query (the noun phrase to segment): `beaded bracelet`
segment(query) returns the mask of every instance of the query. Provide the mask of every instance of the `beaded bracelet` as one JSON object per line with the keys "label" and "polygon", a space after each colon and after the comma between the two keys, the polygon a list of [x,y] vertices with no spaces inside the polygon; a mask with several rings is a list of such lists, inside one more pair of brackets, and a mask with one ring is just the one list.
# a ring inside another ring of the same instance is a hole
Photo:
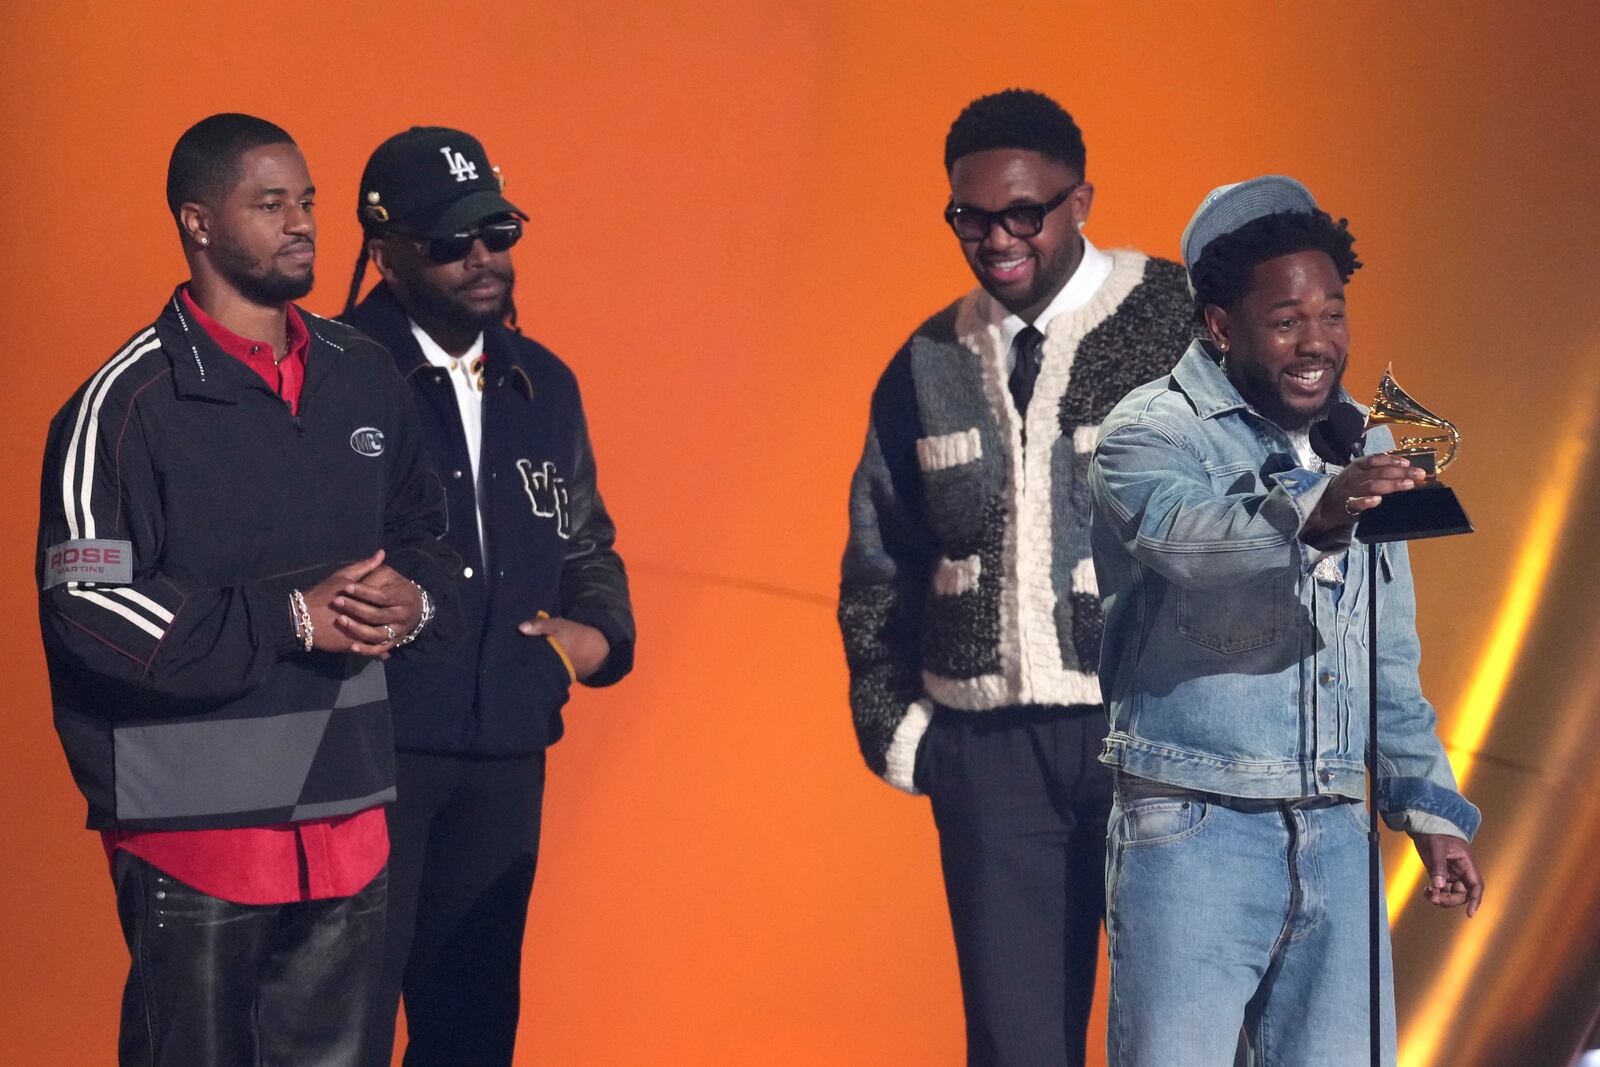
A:
{"label": "beaded bracelet", "polygon": [[302,592],[297,589],[290,593],[291,610],[294,621],[295,636],[300,642],[304,651],[308,652],[312,651],[314,629],[309,610]]}

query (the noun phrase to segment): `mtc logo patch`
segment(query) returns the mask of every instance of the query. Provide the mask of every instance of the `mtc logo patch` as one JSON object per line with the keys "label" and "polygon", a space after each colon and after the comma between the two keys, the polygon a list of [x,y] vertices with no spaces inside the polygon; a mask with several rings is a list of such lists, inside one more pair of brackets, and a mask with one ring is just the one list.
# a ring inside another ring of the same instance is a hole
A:
{"label": "mtc logo patch", "polygon": [[46,555],[42,588],[47,589],[64,582],[84,582],[106,584],[128,584],[132,582],[132,547],[129,541],[93,539],[78,539],[60,543],[48,549]]}
{"label": "mtc logo patch", "polygon": [[361,427],[352,432],[350,439],[350,444],[353,450],[362,455],[370,457],[377,457],[383,453],[385,440],[383,432],[379,429],[374,427]]}
{"label": "mtc logo patch", "polygon": [[519,458],[516,465],[522,476],[525,490],[535,515],[542,518],[555,518],[557,535],[564,540],[570,538],[569,496],[565,481],[556,471],[555,465],[551,462],[543,462],[536,470],[533,461]]}
{"label": "mtc logo patch", "polygon": [[440,149],[449,167],[449,172],[457,182],[465,182],[469,180],[476,180],[478,176],[475,163],[468,161],[462,153],[452,151],[451,147],[445,146]]}

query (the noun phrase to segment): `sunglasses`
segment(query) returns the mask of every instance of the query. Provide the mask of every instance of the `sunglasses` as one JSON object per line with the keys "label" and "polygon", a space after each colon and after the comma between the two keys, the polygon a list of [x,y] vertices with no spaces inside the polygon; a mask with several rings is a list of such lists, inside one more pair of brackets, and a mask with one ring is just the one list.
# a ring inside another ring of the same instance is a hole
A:
{"label": "sunglasses", "polygon": [[438,264],[448,264],[462,260],[470,253],[476,241],[481,240],[486,250],[492,253],[505,252],[519,241],[523,234],[521,221],[513,218],[491,223],[472,230],[455,233],[441,237],[417,238],[429,259]]}
{"label": "sunglasses", "polygon": [[961,240],[984,240],[997,222],[1008,235],[1017,238],[1033,237],[1041,232],[1046,216],[1063,204],[1083,182],[1079,181],[1045,203],[1019,204],[996,211],[988,211],[974,207],[950,205],[944,210],[944,219]]}

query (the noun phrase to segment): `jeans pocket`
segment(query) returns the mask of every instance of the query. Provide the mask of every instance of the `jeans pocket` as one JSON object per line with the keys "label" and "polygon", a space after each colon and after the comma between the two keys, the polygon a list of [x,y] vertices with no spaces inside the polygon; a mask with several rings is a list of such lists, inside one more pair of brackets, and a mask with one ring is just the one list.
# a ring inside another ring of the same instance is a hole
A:
{"label": "jeans pocket", "polygon": [[1175,843],[1197,834],[1211,821],[1214,805],[1196,798],[1151,798],[1128,802],[1121,808],[1122,836],[1127,848],[1145,848]]}

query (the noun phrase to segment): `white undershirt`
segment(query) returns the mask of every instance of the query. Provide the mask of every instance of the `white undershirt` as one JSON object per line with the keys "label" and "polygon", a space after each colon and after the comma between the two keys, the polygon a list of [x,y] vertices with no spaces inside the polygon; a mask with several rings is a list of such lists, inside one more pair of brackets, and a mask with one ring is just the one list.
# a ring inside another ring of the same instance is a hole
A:
{"label": "white undershirt", "polygon": [[[1046,332],[1049,321],[1061,314],[1079,309],[1088,303],[1110,275],[1114,265],[1111,256],[1099,250],[1085,236],[1082,258],[1068,281],[1031,324],[1042,332]],[[979,311],[984,320],[1000,329],[1005,362],[1005,370],[1008,376],[1014,363],[1013,341],[1018,333],[1030,324],[1008,310],[985,292]]]}
{"label": "white undershirt", "polygon": [[[1314,576],[1321,583],[1327,585],[1340,585],[1344,579],[1342,558],[1348,545],[1348,541],[1342,545],[1332,545],[1323,549],[1312,549],[1315,560]],[[1311,445],[1308,430],[1284,431],[1295,450],[1301,468],[1315,472],[1336,475],[1343,467],[1332,467],[1316,455]]]}
{"label": "white undershirt", "polygon": [[483,354],[484,338],[481,331],[461,358],[452,357],[419,325],[410,320],[410,328],[428,362],[447,371],[453,386],[468,452],[475,493],[480,548],[486,567],[487,561],[483,499],[479,478],[483,412],[483,393],[478,387],[471,363]]}

